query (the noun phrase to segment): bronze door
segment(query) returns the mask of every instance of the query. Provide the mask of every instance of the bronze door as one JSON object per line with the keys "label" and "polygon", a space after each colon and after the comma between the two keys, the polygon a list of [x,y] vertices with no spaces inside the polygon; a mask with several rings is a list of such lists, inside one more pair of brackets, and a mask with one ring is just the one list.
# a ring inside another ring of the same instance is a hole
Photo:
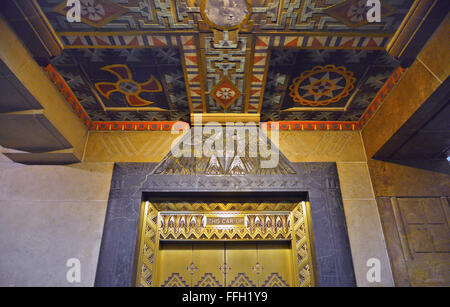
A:
{"label": "bronze door", "polygon": [[280,286],[293,286],[293,272],[292,253],[290,242],[260,241],[262,242],[194,242],[190,243],[182,242],[161,242],[157,264],[157,286],[173,286],[177,287],[188,286],[194,287],[229,286],[246,287],[261,286],[265,287]]}

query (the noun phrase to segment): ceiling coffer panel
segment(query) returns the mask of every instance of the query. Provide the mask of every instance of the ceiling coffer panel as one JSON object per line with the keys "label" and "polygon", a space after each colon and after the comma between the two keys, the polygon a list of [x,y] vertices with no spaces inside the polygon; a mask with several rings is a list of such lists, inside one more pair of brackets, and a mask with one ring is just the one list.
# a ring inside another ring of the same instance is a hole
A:
{"label": "ceiling coffer panel", "polygon": [[267,79],[262,112],[262,121],[294,120],[305,121],[358,121],[383,86],[398,66],[398,62],[394,60],[383,51],[367,50],[299,50],[280,49],[272,51]]}
{"label": "ceiling coffer panel", "polygon": [[184,78],[179,51],[175,48],[156,48],[154,49],[97,49],[65,50],[62,55],[53,60],[52,64],[68,85],[92,121],[165,121],[178,120],[187,121],[189,117],[189,107],[187,98]]}

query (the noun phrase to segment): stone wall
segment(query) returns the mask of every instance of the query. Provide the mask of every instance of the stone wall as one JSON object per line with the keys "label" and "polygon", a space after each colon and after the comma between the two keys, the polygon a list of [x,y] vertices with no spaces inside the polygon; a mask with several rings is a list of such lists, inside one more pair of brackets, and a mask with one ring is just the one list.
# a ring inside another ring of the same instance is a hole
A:
{"label": "stone wall", "polygon": [[[364,146],[360,133],[356,131],[335,132],[331,131],[280,131],[280,149],[291,162],[315,162],[332,161],[337,163],[337,167],[346,218],[356,280],[358,286],[393,286],[394,283],[379,214],[370,176]],[[372,258],[380,259],[381,269],[381,283],[372,283],[367,280],[366,275],[368,270],[367,261]]]}
{"label": "stone wall", "polygon": [[[0,156],[0,286],[93,286],[95,274],[113,167],[113,163],[83,163],[66,166],[27,166],[10,162],[6,157]],[[66,263],[69,258],[78,258],[81,263],[81,283],[75,284],[68,283],[66,279]]]}
{"label": "stone wall", "polygon": [[[158,162],[170,149],[170,145],[177,136],[166,132],[91,132],[88,138],[83,163],[69,166],[26,166],[12,163],[2,156],[0,178],[1,182],[0,207],[1,230],[0,241],[0,264],[1,270],[0,285],[46,285],[67,286],[65,261],[69,258],[78,256],[82,262],[82,285],[93,285],[113,166],[113,162]],[[356,131],[340,132],[312,131],[304,132],[280,132],[280,149],[291,162],[336,162],[341,188],[357,284],[359,286],[392,286],[393,282],[381,227],[367,166],[367,161],[360,133]],[[382,264],[382,283],[369,283],[366,278],[368,258],[379,258]],[[27,213],[32,213],[29,226],[25,228]]]}
{"label": "stone wall", "polygon": [[[171,141],[178,136],[166,132],[134,133],[100,133],[92,132],[89,137],[82,163],[65,166],[30,166],[14,163],[1,154],[2,147],[0,147],[0,286],[93,286],[102,236],[114,161],[158,161],[169,152]],[[69,258],[78,258],[81,263],[81,283],[69,283],[66,279],[67,270],[66,263]]]}
{"label": "stone wall", "polygon": [[[450,232],[448,225],[448,197],[450,193],[450,178],[446,161],[423,161],[428,169],[423,169],[394,163],[369,159],[368,164],[385,234],[395,282],[397,286],[449,285],[448,269],[450,247],[448,243]],[[450,73],[450,60],[448,56],[450,45],[448,34],[450,27],[450,18],[448,14],[446,19],[431,37],[413,64],[406,72],[374,116],[363,130],[362,135],[368,158],[372,157],[399,129],[419,108],[448,77]],[[429,225],[433,224],[435,229],[429,229]]]}

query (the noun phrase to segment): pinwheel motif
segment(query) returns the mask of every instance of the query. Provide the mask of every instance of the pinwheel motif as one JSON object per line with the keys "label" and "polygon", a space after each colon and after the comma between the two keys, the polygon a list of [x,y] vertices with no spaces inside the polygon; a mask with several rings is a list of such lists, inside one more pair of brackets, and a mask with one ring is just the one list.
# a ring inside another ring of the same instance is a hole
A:
{"label": "pinwheel motif", "polygon": [[113,74],[118,78],[118,82],[99,82],[94,84],[96,88],[105,98],[109,99],[110,95],[115,92],[119,92],[125,95],[127,103],[131,106],[138,107],[146,106],[154,103],[154,102],[143,99],[138,95],[144,92],[162,92],[162,87],[159,81],[152,75],[149,80],[144,83],[139,83],[133,80],[131,72],[127,65],[120,64],[116,64],[103,67],[102,70],[107,71]]}

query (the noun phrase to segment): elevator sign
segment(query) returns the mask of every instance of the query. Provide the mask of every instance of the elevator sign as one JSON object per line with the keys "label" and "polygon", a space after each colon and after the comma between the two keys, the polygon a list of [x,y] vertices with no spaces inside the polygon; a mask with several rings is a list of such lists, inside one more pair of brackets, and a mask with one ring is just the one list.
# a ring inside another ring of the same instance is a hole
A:
{"label": "elevator sign", "polygon": [[208,216],[206,220],[206,226],[213,227],[245,227],[245,217],[243,216]]}

